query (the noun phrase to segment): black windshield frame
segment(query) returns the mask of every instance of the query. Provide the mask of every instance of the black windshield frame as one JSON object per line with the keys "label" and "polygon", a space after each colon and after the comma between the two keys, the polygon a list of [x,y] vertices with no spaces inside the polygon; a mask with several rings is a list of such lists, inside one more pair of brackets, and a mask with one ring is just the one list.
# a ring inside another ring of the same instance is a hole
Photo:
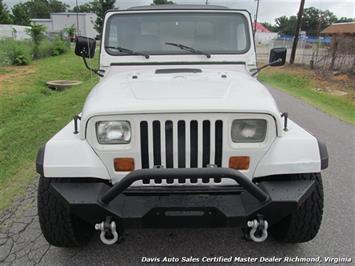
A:
{"label": "black windshield frame", "polygon": [[[239,16],[244,21],[246,44],[245,49],[242,50],[228,51],[206,50],[206,52],[212,55],[235,55],[244,54],[248,52],[251,48],[252,40],[251,40],[249,24],[248,18],[241,12],[227,12],[223,11],[207,12],[200,11],[184,12],[180,12],[151,12],[143,13],[139,12],[139,13],[135,12],[129,13],[131,12],[121,12],[112,14],[107,20],[105,29],[104,38],[104,46],[107,46],[109,38],[110,30],[110,23],[113,18],[117,16],[130,16],[134,15],[143,16],[147,16],[157,14],[165,14],[169,13],[178,14],[196,14],[200,15],[209,14],[228,15],[232,15]],[[143,50],[145,51],[136,51],[141,52],[147,53],[150,55],[192,55],[189,52],[177,49],[176,51],[165,51],[167,52],[162,51],[160,52]],[[132,56],[132,55],[114,52],[109,49],[104,48],[107,54],[114,56]]]}

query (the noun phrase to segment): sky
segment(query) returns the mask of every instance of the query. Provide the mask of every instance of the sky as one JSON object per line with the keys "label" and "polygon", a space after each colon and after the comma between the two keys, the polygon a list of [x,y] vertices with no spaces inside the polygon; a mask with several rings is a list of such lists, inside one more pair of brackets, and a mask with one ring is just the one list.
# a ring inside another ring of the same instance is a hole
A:
{"label": "sky", "polygon": [[[260,0],[258,21],[274,23],[275,18],[282,16],[289,16],[297,14],[299,7],[300,0]],[[355,18],[355,0],[305,0],[305,8],[313,6],[319,9],[325,10],[327,9],[333,12],[337,17],[348,17]],[[254,16],[256,8],[256,0],[207,0],[210,5],[211,4],[216,5],[223,5],[232,8],[236,8],[247,9]],[[153,0],[116,0],[116,5],[121,9],[125,9],[133,6],[150,4]],[[174,0],[175,3],[180,4],[205,4],[206,0]],[[26,2],[23,0],[4,0],[4,1],[10,9],[15,4],[21,2]],[[75,0],[60,0],[72,6],[75,6]],[[89,0],[78,0],[79,5],[89,2]]]}

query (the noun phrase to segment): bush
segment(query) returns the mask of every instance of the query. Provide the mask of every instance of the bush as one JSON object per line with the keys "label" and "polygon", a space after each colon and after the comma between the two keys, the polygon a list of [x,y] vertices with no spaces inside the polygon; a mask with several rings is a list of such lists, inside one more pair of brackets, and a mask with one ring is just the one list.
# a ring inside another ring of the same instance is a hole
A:
{"label": "bush", "polygon": [[32,57],[31,53],[27,53],[29,52],[25,50],[23,50],[20,48],[15,48],[14,50],[14,54],[13,65],[27,65],[31,63],[32,61]]}
{"label": "bush", "polygon": [[45,39],[41,41],[37,49],[37,52],[36,57],[39,58],[43,58],[48,57],[52,55],[52,43],[47,39]]}
{"label": "bush", "polygon": [[51,56],[55,56],[60,55],[66,52],[70,49],[70,43],[58,37],[51,41],[47,39],[42,39],[36,47],[33,42],[29,40],[21,41],[17,41],[12,39],[8,39],[0,40],[0,66],[9,65],[27,65],[31,63],[33,57],[37,59]]}
{"label": "bush", "polygon": [[10,53],[10,47],[6,42],[5,40],[0,40],[0,66],[13,64],[10,61],[9,55]]}
{"label": "bush", "polygon": [[41,41],[37,49],[37,53],[36,58],[42,58],[52,56],[56,56],[64,53],[68,51],[70,47],[70,44],[66,41],[63,40],[59,38],[57,38],[52,41],[45,39]]}
{"label": "bush", "polygon": [[59,38],[56,38],[52,43],[52,51],[51,55],[54,56],[56,56],[64,53],[68,51],[70,47],[70,43]]}
{"label": "bush", "polygon": [[5,40],[1,40],[0,43],[0,65],[27,65],[31,63],[32,61],[32,48],[33,46],[31,41],[16,41],[11,39],[7,39]]}
{"label": "bush", "polygon": [[27,65],[31,63],[32,61],[32,51],[31,42],[15,42],[15,44],[13,48],[13,64],[16,65]]}

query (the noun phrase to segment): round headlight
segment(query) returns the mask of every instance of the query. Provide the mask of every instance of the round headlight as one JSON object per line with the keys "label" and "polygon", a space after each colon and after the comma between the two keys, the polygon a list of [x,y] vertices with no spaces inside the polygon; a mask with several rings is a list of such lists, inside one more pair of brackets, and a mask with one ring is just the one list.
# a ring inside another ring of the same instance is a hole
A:
{"label": "round headlight", "polygon": [[266,125],[266,120],[260,119],[238,119],[233,121],[232,126],[232,130],[231,134],[232,138],[232,141],[237,143],[258,142],[263,142],[265,139],[267,126]]}
{"label": "round headlight", "polygon": [[131,130],[130,123],[127,121],[101,121],[96,123],[96,129],[97,139],[100,144],[126,144],[130,142],[131,136]]}

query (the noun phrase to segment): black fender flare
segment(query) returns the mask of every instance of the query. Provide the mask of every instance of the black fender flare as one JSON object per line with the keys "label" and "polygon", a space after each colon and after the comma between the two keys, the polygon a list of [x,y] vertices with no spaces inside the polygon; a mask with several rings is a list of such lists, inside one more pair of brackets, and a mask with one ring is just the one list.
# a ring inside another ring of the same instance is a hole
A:
{"label": "black fender flare", "polygon": [[44,164],[45,148],[45,143],[39,150],[37,154],[36,163],[36,172],[42,176],[44,177]]}
{"label": "black fender flare", "polygon": [[328,168],[329,160],[329,158],[326,144],[318,140],[317,139],[318,143],[320,156],[321,166],[321,170]]}

